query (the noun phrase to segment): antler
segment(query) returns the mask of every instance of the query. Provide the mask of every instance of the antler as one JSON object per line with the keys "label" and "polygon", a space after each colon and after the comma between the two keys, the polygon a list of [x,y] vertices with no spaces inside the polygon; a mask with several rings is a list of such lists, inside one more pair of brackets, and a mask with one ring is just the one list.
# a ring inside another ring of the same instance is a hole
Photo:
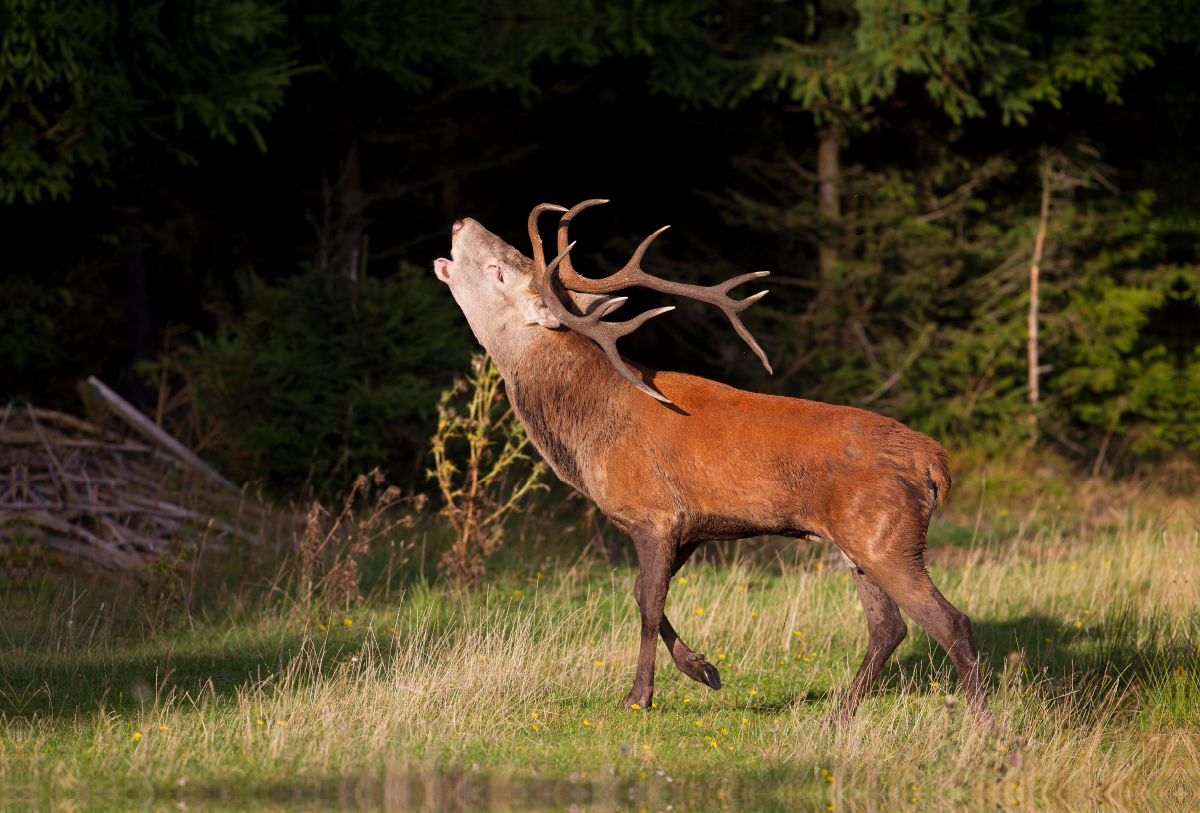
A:
{"label": "antler", "polygon": [[[655,238],[670,226],[664,226],[643,240],[628,263],[619,271],[603,279],[596,280],[583,277],[575,271],[569,257],[563,256],[559,272],[563,285],[570,290],[589,293],[607,293],[633,286],[640,286],[666,293],[675,294],[716,305],[725,313],[736,331],[757,355],[769,373],[774,373],[766,355],[737,315],[769,292],[763,291],[739,301],[728,297],[728,292],[742,283],[769,275],[768,271],[753,272],[739,276],[715,286],[707,287],[668,281],[646,274],[639,265],[646,251]],[[560,254],[567,248],[569,224],[577,214],[587,208],[609,202],[604,199],[591,199],[578,204],[566,212],[559,221],[557,244]]]}
{"label": "antler", "polygon": [[542,212],[551,211],[568,212],[565,207],[553,204],[544,203],[535,206],[528,217],[527,227],[532,246],[533,258],[535,266],[535,289],[539,289],[542,279],[546,274],[546,267],[543,247],[538,227],[538,218]]}
{"label": "antler", "polygon": [[533,250],[535,267],[532,286],[555,318],[576,332],[593,340],[602,348],[616,370],[640,390],[665,403],[672,402],[642,382],[622,360],[615,344],[616,340],[634,331],[652,317],[670,311],[674,307],[665,307],[648,311],[628,321],[619,323],[601,322],[601,318],[622,306],[628,297],[618,297],[597,303],[591,312],[582,316],[573,315],[562,303],[554,289],[555,272],[564,261],[574,244],[565,247],[547,267],[537,225],[538,216],[545,211],[568,211],[563,207],[551,204],[540,204],[530,212],[528,227]]}
{"label": "antler", "polygon": [[[616,346],[616,340],[634,331],[651,318],[674,309],[670,306],[650,310],[626,322],[601,322],[602,318],[618,309],[627,301],[628,297],[616,297],[597,303],[590,313],[578,317],[565,308],[554,289],[556,271],[566,289],[584,293],[608,293],[636,285],[716,304],[727,316],[738,333],[756,353],[768,371],[773,372],[765,354],[737,315],[767,293],[763,291],[740,301],[729,299],[727,292],[741,283],[768,275],[766,271],[745,274],[716,286],[706,287],[671,282],[648,275],[640,267],[640,261],[651,242],[668,227],[663,227],[646,238],[622,270],[601,280],[584,278],[574,270],[568,254],[575,244],[567,242],[567,230],[570,222],[578,212],[608,200],[593,199],[581,203],[569,210],[553,204],[540,204],[530,212],[528,224],[535,268],[532,287],[542,298],[547,308],[561,323],[598,343],[616,370],[639,389],[664,403],[672,402],[645,384],[622,360]],[[547,266],[537,223],[538,217],[544,211],[562,211],[558,232],[558,255]]]}

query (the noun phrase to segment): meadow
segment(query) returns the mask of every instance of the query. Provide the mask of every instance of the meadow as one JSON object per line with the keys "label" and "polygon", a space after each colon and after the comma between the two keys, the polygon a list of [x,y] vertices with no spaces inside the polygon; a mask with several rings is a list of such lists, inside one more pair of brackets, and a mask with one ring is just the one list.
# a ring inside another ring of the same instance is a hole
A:
{"label": "meadow", "polygon": [[994,477],[966,479],[931,529],[927,558],[936,583],[973,621],[998,731],[981,734],[954,695],[956,679],[944,653],[914,626],[851,726],[829,731],[820,722],[858,667],[868,638],[853,584],[832,548],[766,538],[714,546],[675,577],[666,609],[682,636],[720,669],[724,687],[716,693],[679,674],[661,647],[653,709],[620,710],[635,664],[638,613],[631,594],[636,572],[620,549],[606,555],[583,522],[525,514],[478,588],[458,593],[432,576],[429,522],[398,531],[364,561],[362,599],[322,612],[296,603],[284,565],[211,553],[178,600],[168,601],[148,587],[46,579],[5,582],[0,782],[4,809],[317,808],[327,805],[377,809],[785,809],[889,811],[915,809],[1184,809],[1200,795],[1200,663],[1195,522],[1189,505],[1145,483],[1070,489],[1049,482],[1008,489]]}

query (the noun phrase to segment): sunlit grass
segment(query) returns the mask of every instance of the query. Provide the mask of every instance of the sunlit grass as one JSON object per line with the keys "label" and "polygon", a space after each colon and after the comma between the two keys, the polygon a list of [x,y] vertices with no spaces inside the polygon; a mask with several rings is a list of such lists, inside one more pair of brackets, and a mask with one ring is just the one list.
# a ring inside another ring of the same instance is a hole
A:
{"label": "sunlit grass", "polygon": [[1014,807],[1033,805],[1048,794],[1135,795],[1174,770],[1196,782],[1200,734],[1195,537],[1132,518],[1089,539],[1044,531],[1024,544],[975,549],[959,567],[933,567],[935,583],[972,618],[1000,731],[982,736],[954,697],[956,679],[942,652],[915,627],[850,727],[830,732],[819,722],[853,676],[866,646],[865,624],[849,574],[823,566],[689,565],[674,579],[667,610],[685,640],[720,668],[725,688],[716,693],[681,676],[661,649],[654,707],[635,711],[617,708],[632,679],[639,616],[632,598],[634,570],[585,566],[496,572],[486,591],[462,596],[421,585],[326,619],[305,619],[275,600],[221,617],[181,620],[160,636],[127,639],[99,613],[75,618],[68,596],[41,598],[40,632],[14,648],[16,669],[6,668],[0,780],[25,780],[66,792],[91,787],[171,789],[182,779],[198,787],[316,786],[349,776],[467,773],[520,779],[632,784],[664,798],[698,784],[783,788],[824,807],[868,798],[897,807],[931,799],[967,799]]}

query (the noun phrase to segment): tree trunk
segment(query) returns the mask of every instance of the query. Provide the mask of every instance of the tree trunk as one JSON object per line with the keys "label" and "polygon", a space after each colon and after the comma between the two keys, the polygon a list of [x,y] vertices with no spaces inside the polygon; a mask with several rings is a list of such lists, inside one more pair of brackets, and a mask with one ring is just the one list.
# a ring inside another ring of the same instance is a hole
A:
{"label": "tree trunk", "polygon": [[1031,443],[1036,443],[1037,435],[1037,419],[1036,408],[1040,401],[1039,378],[1039,356],[1038,337],[1040,265],[1042,258],[1047,225],[1051,192],[1050,184],[1045,168],[1042,172],[1042,194],[1039,221],[1030,269],[1030,295],[1028,325],[1028,397],[1031,407],[1029,418],[1030,423]]}
{"label": "tree trunk", "polygon": [[819,205],[823,228],[821,241],[818,247],[818,264],[822,278],[828,279],[834,272],[838,258],[836,244],[835,229],[841,218],[839,188],[839,154],[842,135],[841,129],[834,125],[820,132],[819,139],[817,165],[819,192]]}
{"label": "tree trunk", "polygon": [[339,230],[339,244],[336,254],[344,265],[345,273],[353,280],[357,279],[359,272],[359,258],[365,226],[364,211],[365,207],[358,142],[354,141],[350,148],[343,166],[339,183],[339,208],[343,221]]}

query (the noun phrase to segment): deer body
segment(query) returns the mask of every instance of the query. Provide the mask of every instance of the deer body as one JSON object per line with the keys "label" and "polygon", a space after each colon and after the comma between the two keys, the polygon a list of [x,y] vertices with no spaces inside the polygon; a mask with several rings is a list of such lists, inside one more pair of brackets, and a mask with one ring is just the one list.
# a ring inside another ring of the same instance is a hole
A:
{"label": "deer body", "polygon": [[615,346],[560,327],[582,325],[585,315],[613,309],[611,299],[564,291],[567,301],[546,301],[551,294],[538,240],[533,263],[474,221],[455,224],[453,260],[437,260],[434,271],[449,285],[477,336],[501,370],[508,395],[532,442],[560,478],[585,494],[635,542],[641,572],[634,590],[642,615],[641,648],[633,687],[623,703],[648,708],[652,700],[655,650],[661,636],[679,669],[694,679],[719,690],[718,670],[682,641],[663,612],[670,579],[701,543],[769,534],[830,540],[849,558],[870,631],[869,651],[849,691],[830,718],[848,720],[907,630],[898,610],[902,608],[948,651],[959,672],[964,692],[981,722],[990,726],[969,620],[946,601],[929,580],[922,558],[929,518],[951,487],[945,452],[935,441],[893,420],[864,410],[746,392],[695,376],[617,367]]}
{"label": "deer body", "polygon": [[891,419],[864,410],[747,392],[686,374],[642,371],[643,377],[673,401],[675,409],[649,401],[614,372],[603,354],[590,342],[571,333],[548,333],[535,352],[518,361],[498,360],[513,405],[536,448],[560,477],[590,498],[624,530],[652,529],[682,544],[762,535],[813,536],[836,541],[854,562],[873,555],[859,540],[872,535],[860,527],[867,518],[895,522],[909,514],[925,522],[950,488],[944,453],[936,443]]}

